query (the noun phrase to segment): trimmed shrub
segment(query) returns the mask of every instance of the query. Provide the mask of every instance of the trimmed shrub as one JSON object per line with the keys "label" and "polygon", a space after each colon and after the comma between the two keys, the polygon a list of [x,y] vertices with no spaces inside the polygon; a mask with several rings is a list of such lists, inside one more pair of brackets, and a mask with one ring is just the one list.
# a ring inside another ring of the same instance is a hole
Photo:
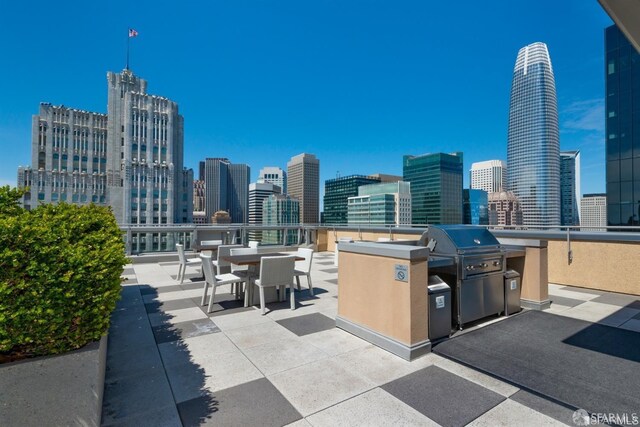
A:
{"label": "trimmed shrub", "polygon": [[16,206],[11,200],[21,195],[18,191],[3,187],[0,191],[0,353],[11,353],[29,356],[59,353],[78,348],[101,337],[109,327],[110,316],[120,295],[121,274],[126,263],[122,236],[110,209],[93,205],[81,206],[66,204],[43,204],[30,212]]}

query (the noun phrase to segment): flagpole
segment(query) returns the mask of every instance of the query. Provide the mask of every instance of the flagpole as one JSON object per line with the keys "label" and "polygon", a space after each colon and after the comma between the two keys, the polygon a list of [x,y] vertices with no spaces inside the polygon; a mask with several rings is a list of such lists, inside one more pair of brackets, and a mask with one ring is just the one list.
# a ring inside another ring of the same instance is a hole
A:
{"label": "flagpole", "polygon": [[129,34],[129,29],[127,32],[127,45],[126,66],[126,70],[129,70],[129,48],[130,38],[131,38]]}

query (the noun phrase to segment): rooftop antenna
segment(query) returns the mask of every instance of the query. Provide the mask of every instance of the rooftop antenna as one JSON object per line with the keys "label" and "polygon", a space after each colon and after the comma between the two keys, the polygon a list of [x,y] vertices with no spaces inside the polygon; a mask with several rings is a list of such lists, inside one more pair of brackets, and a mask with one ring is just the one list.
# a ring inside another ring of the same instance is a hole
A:
{"label": "rooftop antenna", "polygon": [[336,171],[336,178],[339,178],[340,176],[340,172],[338,171],[340,170]]}

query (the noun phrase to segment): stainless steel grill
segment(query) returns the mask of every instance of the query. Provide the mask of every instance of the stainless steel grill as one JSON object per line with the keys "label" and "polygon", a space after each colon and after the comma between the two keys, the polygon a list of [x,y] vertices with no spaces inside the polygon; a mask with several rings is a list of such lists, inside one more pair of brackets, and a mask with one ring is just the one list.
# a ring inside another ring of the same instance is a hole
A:
{"label": "stainless steel grill", "polygon": [[504,290],[503,277],[505,269],[506,259],[505,251],[494,236],[485,227],[471,226],[452,225],[448,226],[430,226],[424,237],[433,255],[452,258],[454,262],[451,266],[430,269],[429,273],[437,274],[445,280],[452,287],[453,307],[452,315],[454,321],[461,330],[464,324],[494,314],[499,314],[504,311]]}

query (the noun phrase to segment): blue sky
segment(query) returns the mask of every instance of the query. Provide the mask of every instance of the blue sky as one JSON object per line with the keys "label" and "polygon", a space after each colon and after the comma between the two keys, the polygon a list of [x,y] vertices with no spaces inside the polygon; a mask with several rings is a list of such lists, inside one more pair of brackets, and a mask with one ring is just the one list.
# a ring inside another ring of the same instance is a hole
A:
{"label": "blue sky", "polygon": [[140,33],[131,43],[131,70],[149,82],[148,92],[175,100],[185,118],[185,166],[197,169],[197,162],[206,157],[228,157],[232,162],[250,164],[254,180],[262,166],[286,167],[287,159],[302,152],[316,153],[321,163],[321,182],[339,175],[381,173],[402,174],[402,154],[463,151],[466,171],[475,160],[506,159],[507,120],[513,67],[519,47],[539,40],[548,44],[555,74],[560,117],[561,149],[582,151],[582,192],[604,192],[604,28],[612,23],[596,0],[448,2],[356,0],[280,1],[207,1],[13,2],[1,0],[0,49],[3,59],[0,73],[0,184],[15,184],[17,166],[30,164],[31,116],[37,113],[40,101],[106,113],[106,71],[121,71],[125,66],[127,28],[132,27]]}

